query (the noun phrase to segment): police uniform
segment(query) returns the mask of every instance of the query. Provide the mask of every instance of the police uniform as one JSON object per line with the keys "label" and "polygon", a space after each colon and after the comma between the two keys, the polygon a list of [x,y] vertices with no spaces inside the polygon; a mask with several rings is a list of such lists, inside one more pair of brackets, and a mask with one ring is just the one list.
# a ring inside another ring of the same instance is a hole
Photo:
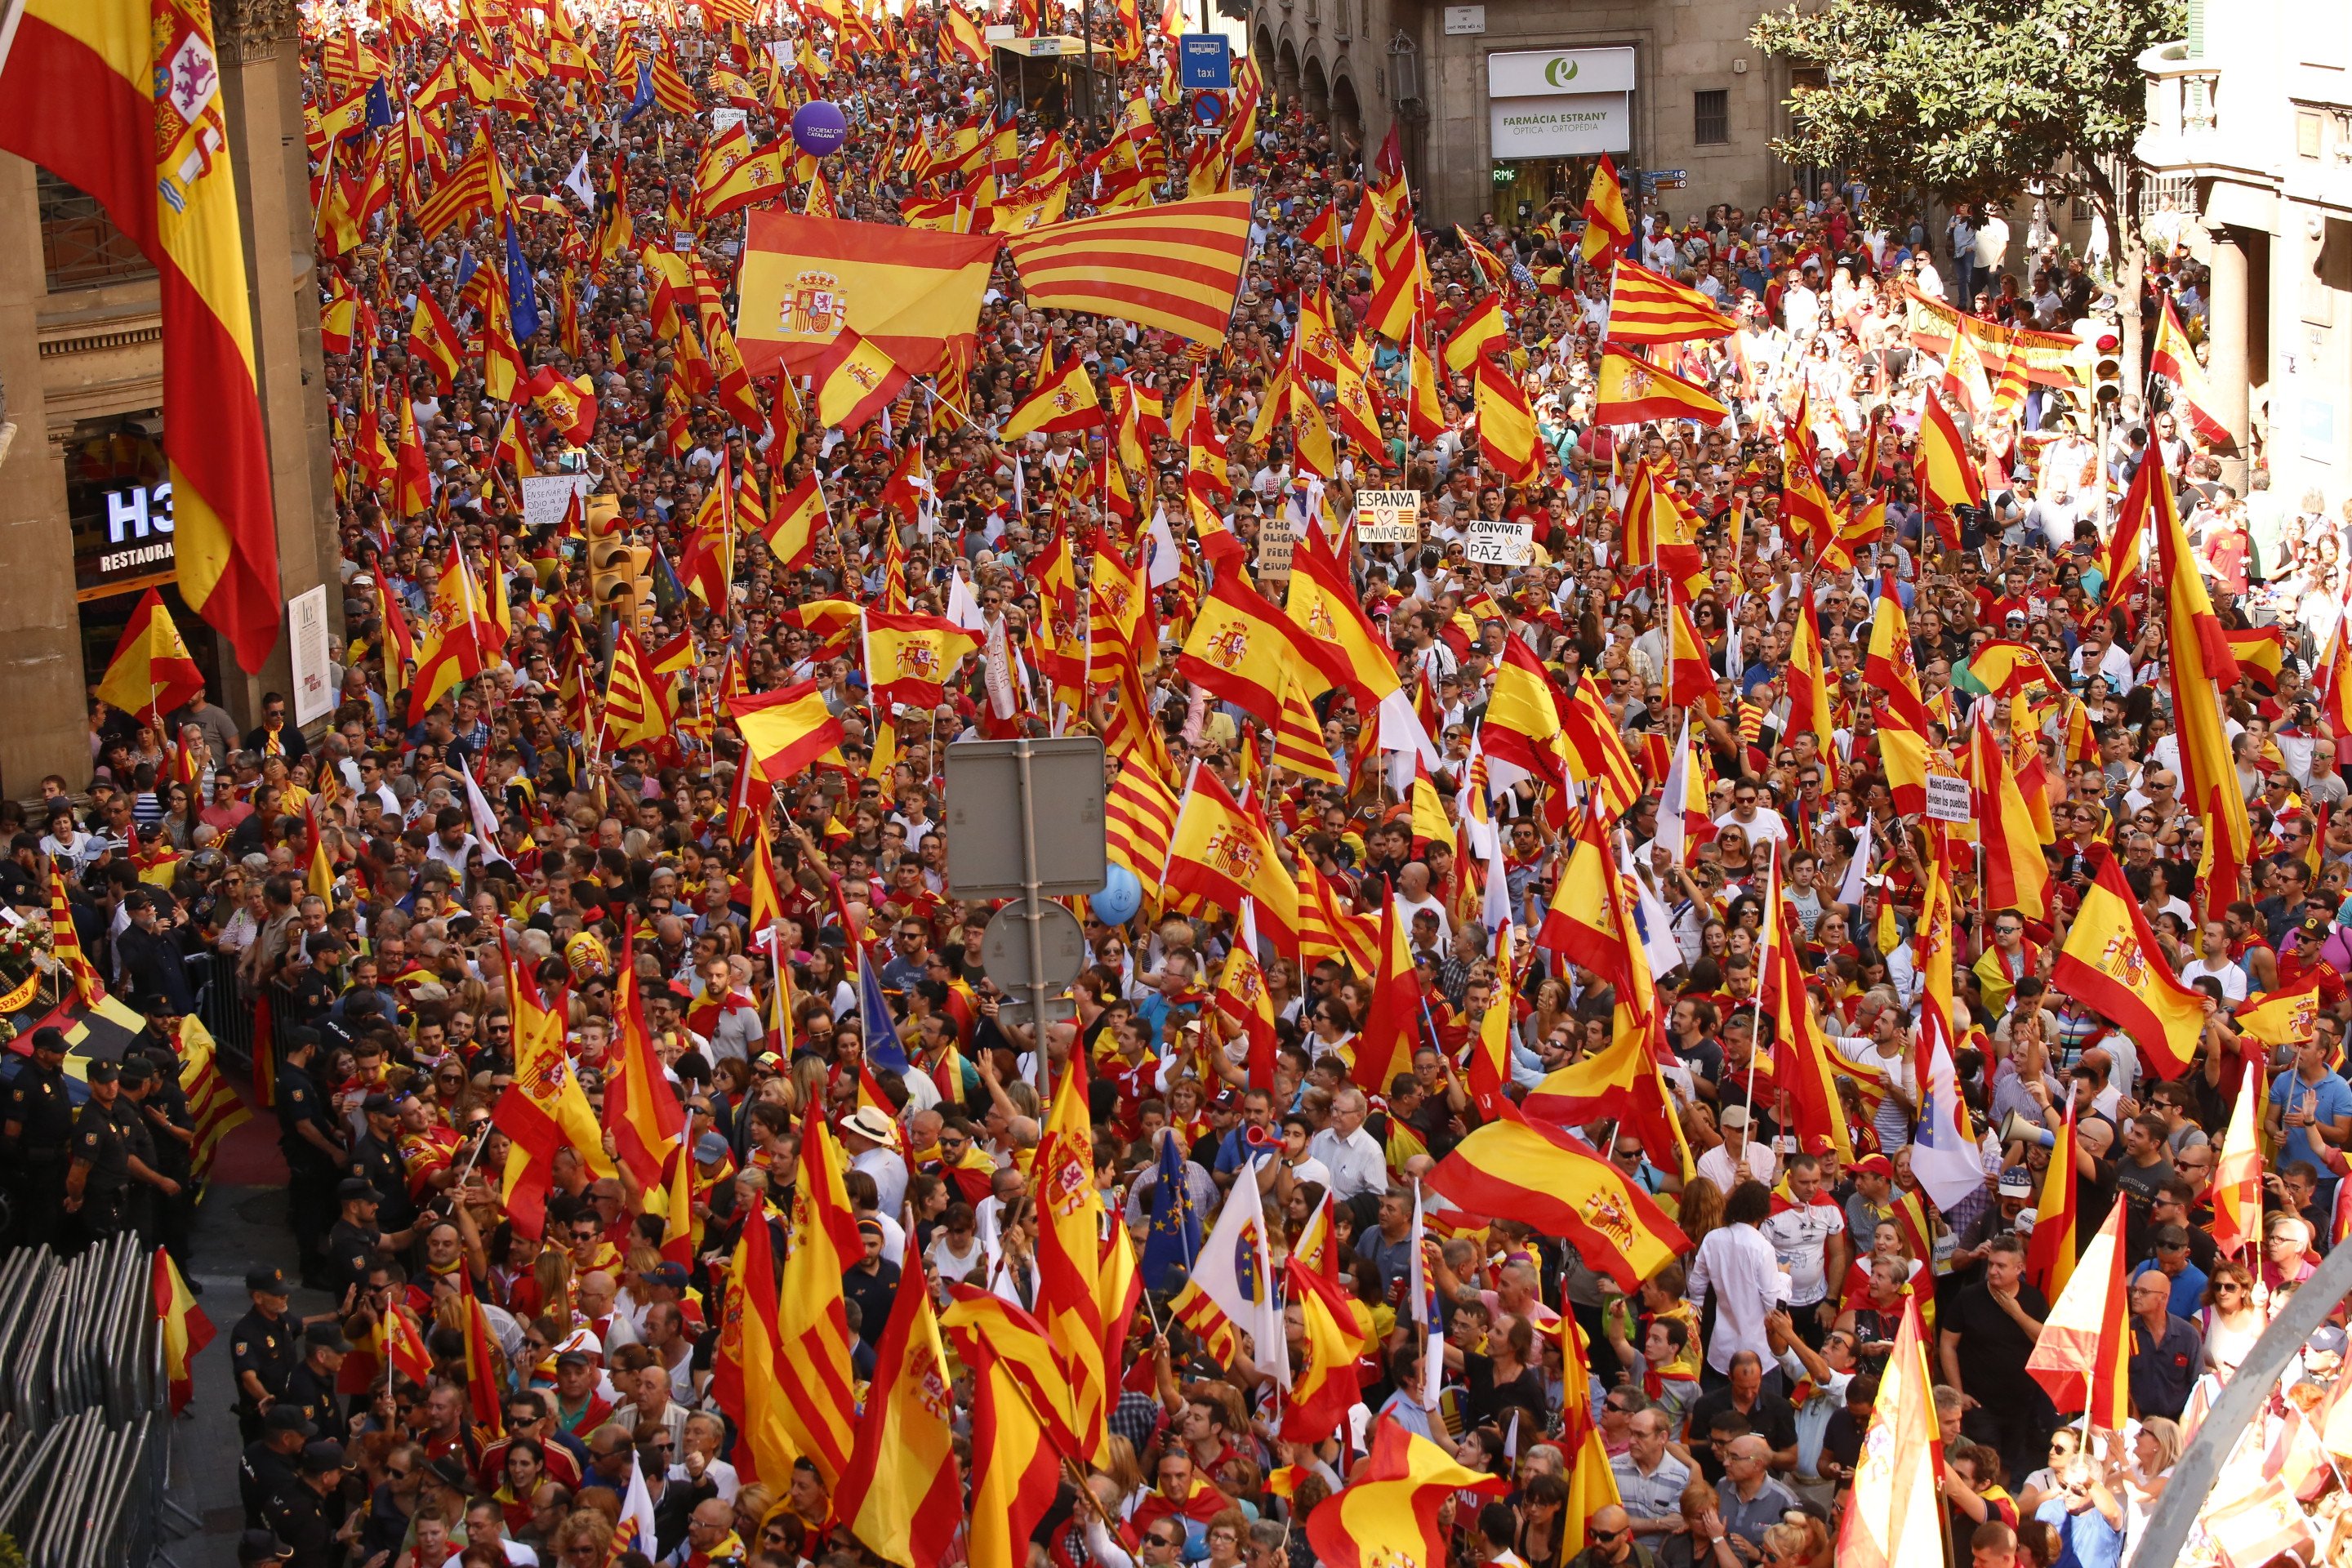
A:
{"label": "police uniform", "polygon": [[8,1089],[5,1121],[18,1128],[8,1150],[9,1188],[17,1210],[17,1237],[26,1246],[56,1245],[61,1238],[65,1214],[62,1206],[75,1119],[63,1069],[45,1070],[37,1059],[26,1062]]}
{"label": "police uniform", "polygon": [[341,1173],[341,1162],[321,1151],[298,1131],[304,1121],[317,1126],[331,1142],[340,1142],[337,1125],[314,1083],[302,1068],[289,1062],[279,1067],[276,1081],[276,1108],[281,1129],[280,1143],[289,1166],[289,1215],[300,1253],[300,1269],[305,1283],[320,1284],[324,1279],[327,1242],[339,1213],[333,1187]]}
{"label": "police uniform", "polygon": [[326,1241],[326,1287],[340,1310],[346,1291],[354,1285],[364,1288],[370,1258],[379,1250],[381,1232],[376,1226],[357,1225],[348,1220],[336,1220]]}
{"label": "police uniform", "polygon": [[323,1497],[307,1480],[299,1479],[278,1492],[268,1502],[266,1523],[292,1551],[287,1568],[339,1568],[346,1552],[336,1538],[346,1510],[339,1492]]}
{"label": "police uniform", "polygon": [[156,1153],[152,1168],[180,1184],[181,1191],[172,1197],[155,1194],[159,1238],[185,1273],[190,1267],[189,1248],[196,1196],[192,1146],[163,1129],[166,1126],[192,1132],[194,1125],[185,1094],[167,1050],[157,1065],[143,1104]]}
{"label": "police uniform", "polygon": [[359,1141],[349,1166],[350,1174],[369,1184],[379,1196],[379,1221],[387,1228],[395,1231],[407,1229],[416,1217],[416,1208],[410,1196],[406,1165],[395,1144],[384,1143],[371,1133]]}
{"label": "police uniform", "polygon": [[[142,1100],[133,1098],[127,1086],[117,1097],[111,1114],[129,1156],[148,1171],[161,1173],[155,1136],[145,1117]],[[160,1242],[158,1206],[164,1194],[150,1183],[133,1178],[126,1191],[126,1210],[131,1227],[138,1235],[143,1250],[152,1251]],[[146,1081],[152,1091],[152,1078]]]}
{"label": "police uniform", "polygon": [[291,1313],[273,1318],[256,1306],[236,1321],[231,1334],[233,1373],[239,1385],[237,1411],[242,1439],[249,1444],[260,1435],[263,1412],[245,1388],[243,1374],[251,1372],[272,1401],[284,1399],[289,1379],[302,1359],[300,1321]]}
{"label": "police uniform", "polygon": [[247,1528],[260,1528],[267,1518],[273,1498],[299,1487],[299,1470],[293,1458],[270,1447],[266,1441],[257,1439],[247,1444],[239,1464],[239,1489]]}
{"label": "police uniform", "polygon": [[288,1376],[280,1401],[326,1433],[342,1429],[338,1417],[336,1374],[315,1367],[305,1357]]}
{"label": "police uniform", "polygon": [[94,1098],[84,1104],[75,1121],[71,1159],[88,1164],[81,1201],[80,1215],[84,1236],[90,1241],[104,1241],[132,1227],[131,1149],[122,1133],[121,1122],[115,1113]]}

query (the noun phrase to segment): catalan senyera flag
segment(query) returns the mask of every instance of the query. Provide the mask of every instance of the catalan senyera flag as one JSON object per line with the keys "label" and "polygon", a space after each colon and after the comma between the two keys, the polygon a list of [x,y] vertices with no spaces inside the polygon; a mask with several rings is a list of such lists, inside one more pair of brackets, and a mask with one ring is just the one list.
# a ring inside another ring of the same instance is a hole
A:
{"label": "catalan senyera flag", "polygon": [[819,681],[814,679],[760,695],[730,698],[725,711],[742,734],[752,765],[763,778],[775,784],[787,784],[803,770],[839,746],[846,732],[842,720],[827,708]]}
{"label": "catalan senyera flag", "polygon": [[1622,252],[1631,243],[1633,232],[1621,183],[1612,159],[1604,153],[1596,163],[1580,214],[1588,224],[1580,241],[1580,252],[1586,263],[1598,266],[1602,257]]}
{"label": "catalan senyera flag", "polygon": [[194,1126],[191,1156],[193,1172],[199,1181],[207,1176],[215,1151],[223,1136],[252,1117],[219,1069],[216,1047],[213,1037],[197,1016],[188,1014],[180,1020],[175,1041],[180,1060],[179,1080]]}
{"label": "catalan senyera flag", "polygon": [[965,1284],[950,1285],[951,1302],[940,1318],[941,1330],[974,1379],[971,1435],[971,1476],[967,1559],[972,1568],[1026,1568],[1030,1534],[1055,1499],[1064,1458],[1077,1458],[1066,1386],[1042,1326],[1017,1305]]}
{"label": "catalan senyera flag", "polygon": [[875,1375],[867,1392],[851,1457],[834,1497],[833,1514],[872,1552],[904,1568],[925,1568],[946,1561],[963,1518],[961,1473],[953,1451],[951,1378],[926,1277],[919,1267],[903,1269],[889,1318],[877,1346]]}
{"label": "catalan senyera flag", "polygon": [[1641,266],[1621,255],[1614,264],[1604,338],[1624,343],[1668,343],[1728,337],[1738,330],[1736,324],[1705,295]]}
{"label": "catalan senyera flag", "polygon": [[151,1273],[151,1290],[153,1311],[161,1325],[161,1339],[169,1391],[170,1408],[175,1415],[184,1411],[193,1395],[193,1357],[215,1339],[215,1327],[199,1306],[168,1251],[159,1247],[153,1253]]}
{"label": "catalan senyera flag", "polygon": [[244,252],[220,68],[208,7],[198,0],[29,0],[11,12],[13,45],[0,65],[0,144],[93,195],[160,274],[166,444],[173,490],[176,581],[184,602],[226,638],[245,669],[259,672],[278,643],[282,605],[269,454],[259,405]]}
{"label": "catalan senyera flag", "polygon": [[1651,420],[1690,419],[1705,426],[1719,425],[1728,416],[1725,405],[1698,385],[1612,343],[1605,343],[1597,380],[1594,417],[1597,424],[1631,425]]}
{"label": "catalan senyera flag", "polygon": [[1496,1107],[1502,1117],[1478,1127],[1433,1170],[1426,1184],[1469,1215],[1522,1219],[1548,1235],[1568,1237],[1588,1259],[1597,1260],[1628,1294],[1689,1247],[1687,1239],[1643,1192],[1628,1184],[1612,1167],[1569,1135],[1534,1124],[1506,1101]]}
{"label": "catalan senyera flag", "polygon": [[2037,1197],[2037,1221],[2029,1239],[2026,1272],[2048,1300],[2055,1300],[2063,1292],[2075,1267],[2077,1218],[2075,1136],[2077,1106],[2071,1086],[2062,1122],[2055,1134]]}
{"label": "catalan senyera flag", "polygon": [[2223,1256],[2250,1258],[2261,1236],[2263,1218],[2263,1151],[2256,1109],[2264,1102],[2262,1062],[2257,1058],[2247,1060],[2241,1090],[2218,1151],[2212,1181],[2213,1218],[2210,1229]]}
{"label": "catalan senyera flag", "polygon": [[1296,671],[1311,667],[1297,626],[1234,573],[1220,574],[1203,600],[1177,661],[1178,673],[1221,700],[1234,703],[1271,727],[1279,721],[1283,692]]}
{"label": "catalan senyera flag", "polygon": [[1369,1458],[1346,1487],[1307,1516],[1305,1533],[1319,1563],[1329,1568],[1384,1568],[1395,1563],[1443,1563],[1448,1560],[1447,1538],[1437,1517],[1444,1501],[1463,1492],[1495,1499],[1507,1494],[1511,1483],[1504,1477],[1468,1471],[1437,1444],[1410,1432],[1392,1418],[1383,1416],[1372,1430]]}
{"label": "catalan senyera flag", "polygon": [[178,629],[157,588],[149,588],[136,605],[95,694],[103,701],[128,713],[143,717],[171,712],[204,695],[205,679]]}
{"label": "catalan senyera flag", "polygon": [[650,673],[650,662],[631,626],[620,626],[609,671],[603,718],[604,746],[614,750],[659,742],[670,733],[676,723],[659,681]]}
{"label": "catalan senyera flag", "polygon": [[2207,1014],[2205,994],[2182,984],[2167,964],[2140,905],[2113,857],[2102,855],[2093,883],[2086,892],[2053,970],[2053,986],[2103,1014],[2128,1032],[2150,1069],[2163,1079],[2179,1078],[2194,1059]]}
{"label": "catalan senyera flag", "polygon": [[784,1426],[798,1452],[815,1465],[829,1489],[838,1483],[852,1447],[856,1381],[842,1287],[845,1272],[864,1255],[856,1215],[843,1181],[847,1161],[814,1106],[803,1120],[788,1226],[788,1245],[778,1311],[779,1370],[798,1395],[784,1405]]}
{"label": "catalan senyera flag", "polygon": [[[655,1053],[641,1014],[634,965],[623,965],[616,986],[613,1009],[618,1034],[616,1059],[605,1084],[604,1123],[612,1135],[618,1163],[627,1167],[646,1190],[659,1187],[664,1160],[686,1130],[685,1113]],[[625,941],[624,949],[634,952],[633,945]]]}
{"label": "catalan senyera flag", "polygon": [[1945,1512],[1938,1489],[1942,1465],[1939,1436],[1919,1313],[1915,1303],[1907,1302],[1884,1373],[1838,1539],[1836,1559],[1841,1567],[1893,1568],[1940,1562],[1946,1549]]}
{"label": "catalan senyera flag", "polygon": [[1070,220],[1006,237],[1006,246],[1032,309],[1079,310],[1157,327],[1213,348],[1223,342],[1248,255],[1253,192],[1244,189]]}
{"label": "catalan senyera flag", "polygon": [[2130,1205],[2116,1201],[2080,1258],[2063,1290],[2054,1300],[2028,1359],[2026,1371],[2049,1394],[2060,1413],[2085,1412],[2092,1426],[2121,1433],[2130,1414],[2128,1368],[2133,1342],[2127,1297],[2129,1271],[2123,1231]]}
{"label": "catalan senyera flag", "polygon": [[713,1364],[712,1394],[735,1424],[740,1437],[733,1451],[733,1461],[745,1483],[756,1479],[774,1487],[788,1484],[798,1452],[785,1421],[785,1407],[792,1402],[776,1375],[781,1352],[776,1270],[769,1206],[763,1197],[759,1217],[745,1224],[731,1260]]}
{"label": "catalan senyera flag", "polygon": [[1129,752],[1122,759],[1119,773],[1106,792],[1104,813],[1108,858],[1126,868],[1149,889],[1163,872],[1179,807],[1178,796],[1139,753]]}
{"label": "catalan senyera flag", "polygon": [[765,380],[782,368],[805,374],[845,329],[873,341],[890,360],[915,375],[933,372],[952,347],[968,353],[974,342],[980,307],[1002,237],[991,234],[960,234],[812,216],[767,208],[751,214],[739,279],[740,307],[736,334],[746,369],[754,380]]}
{"label": "catalan senyera flag", "polygon": [[1034,1313],[1048,1333],[1065,1366],[1077,1436],[1093,1464],[1108,1462],[1108,1417],[1117,1382],[1105,1366],[1100,1301],[1097,1291],[1103,1206],[1097,1192],[1095,1157],[1083,1052],[1074,1052],[1055,1092],[1032,1166],[1034,1184],[1040,1198],[1034,1254],[1037,1275]]}

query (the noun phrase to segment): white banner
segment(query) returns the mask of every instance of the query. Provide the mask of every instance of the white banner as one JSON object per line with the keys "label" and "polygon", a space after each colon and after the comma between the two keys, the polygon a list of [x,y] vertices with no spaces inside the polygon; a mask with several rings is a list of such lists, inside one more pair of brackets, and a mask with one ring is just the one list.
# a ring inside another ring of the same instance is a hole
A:
{"label": "white banner", "polygon": [[1419,541],[1422,495],[1417,489],[1359,489],[1355,495],[1357,509],[1357,539],[1363,544],[1413,544]]}
{"label": "white banner", "polygon": [[585,497],[591,479],[586,474],[558,474],[526,477],[520,481],[523,509],[523,521],[526,527],[551,526],[560,523],[572,496],[576,493]]}
{"label": "white banner", "polygon": [[1490,102],[1491,156],[1496,160],[1623,153],[1631,144],[1630,97],[1622,91],[1533,97],[1495,98]]}
{"label": "white banner", "polygon": [[1950,824],[1964,824],[1973,820],[1971,789],[1967,779],[1956,776],[1930,773],[1926,778],[1926,814],[1929,819]]}
{"label": "white banner", "polygon": [[1526,565],[1533,557],[1534,524],[1530,522],[1491,521],[1475,521],[1468,524],[1465,532],[1466,557],[1473,564]]}
{"label": "white banner", "polygon": [[321,583],[288,602],[294,721],[299,728],[332,712],[337,700],[330,654],[327,587]]}

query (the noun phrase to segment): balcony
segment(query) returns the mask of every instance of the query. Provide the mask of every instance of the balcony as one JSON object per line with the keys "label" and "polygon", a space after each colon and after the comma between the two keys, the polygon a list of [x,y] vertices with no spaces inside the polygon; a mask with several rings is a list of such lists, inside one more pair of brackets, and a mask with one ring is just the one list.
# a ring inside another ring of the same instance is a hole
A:
{"label": "balcony", "polygon": [[2140,54],[2137,62],[2146,82],[2147,123],[2137,143],[2137,156],[2151,174],[2275,184],[2275,152],[2263,146],[2267,118],[2251,94],[2233,99],[2231,89],[2239,84],[2243,68],[2225,71],[2221,61],[2192,54],[2187,41],[2158,45]]}
{"label": "balcony", "polygon": [[[2352,213],[2352,105],[2347,104],[2346,71],[2330,59],[2313,59],[2331,46],[2308,39],[2273,40],[2266,47],[2235,36],[2217,51],[2180,41],[2155,46],[2137,58],[2146,87],[2146,124],[2135,150],[2148,176],[2207,186],[2220,182],[2296,203]],[[2249,211],[2228,221],[2249,221]]]}

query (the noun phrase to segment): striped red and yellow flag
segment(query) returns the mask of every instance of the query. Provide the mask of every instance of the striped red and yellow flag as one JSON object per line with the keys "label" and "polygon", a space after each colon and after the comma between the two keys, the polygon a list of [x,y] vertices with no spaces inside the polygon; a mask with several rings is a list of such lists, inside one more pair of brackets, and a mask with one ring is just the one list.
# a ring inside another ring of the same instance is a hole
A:
{"label": "striped red and yellow flag", "polygon": [[1139,755],[1131,753],[1123,760],[1120,773],[1107,793],[1104,808],[1108,857],[1112,863],[1125,867],[1148,887],[1156,885],[1163,870],[1179,806],[1177,796]]}
{"label": "striped red and yellow flag", "polygon": [[1005,240],[1032,308],[1076,310],[1154,326],[1212,347],[1223,343],[1248,254],[1253,192],[1246,189],[1058,223]]}
{"label": "striped red and yellow flag", "polygon": [[230,642],[245,668],[258,671],[278,643],[281,605],[269,456],[258,401],[240,220],[209,8],[194,0],[29,0],[11,9],[13,45],[0,68],[0,146],[40,164],[94,196],[159,272],[164,353],[163,404],[173,491],[177,582],[184,599]]}
{"label": "striped red and yellow flag", "polygon": [[1737,330],[1734,322],[1703,294],[1621,257],[1614,265],[1605,338],[1622,342],[1664,343],[1727,337]]}

